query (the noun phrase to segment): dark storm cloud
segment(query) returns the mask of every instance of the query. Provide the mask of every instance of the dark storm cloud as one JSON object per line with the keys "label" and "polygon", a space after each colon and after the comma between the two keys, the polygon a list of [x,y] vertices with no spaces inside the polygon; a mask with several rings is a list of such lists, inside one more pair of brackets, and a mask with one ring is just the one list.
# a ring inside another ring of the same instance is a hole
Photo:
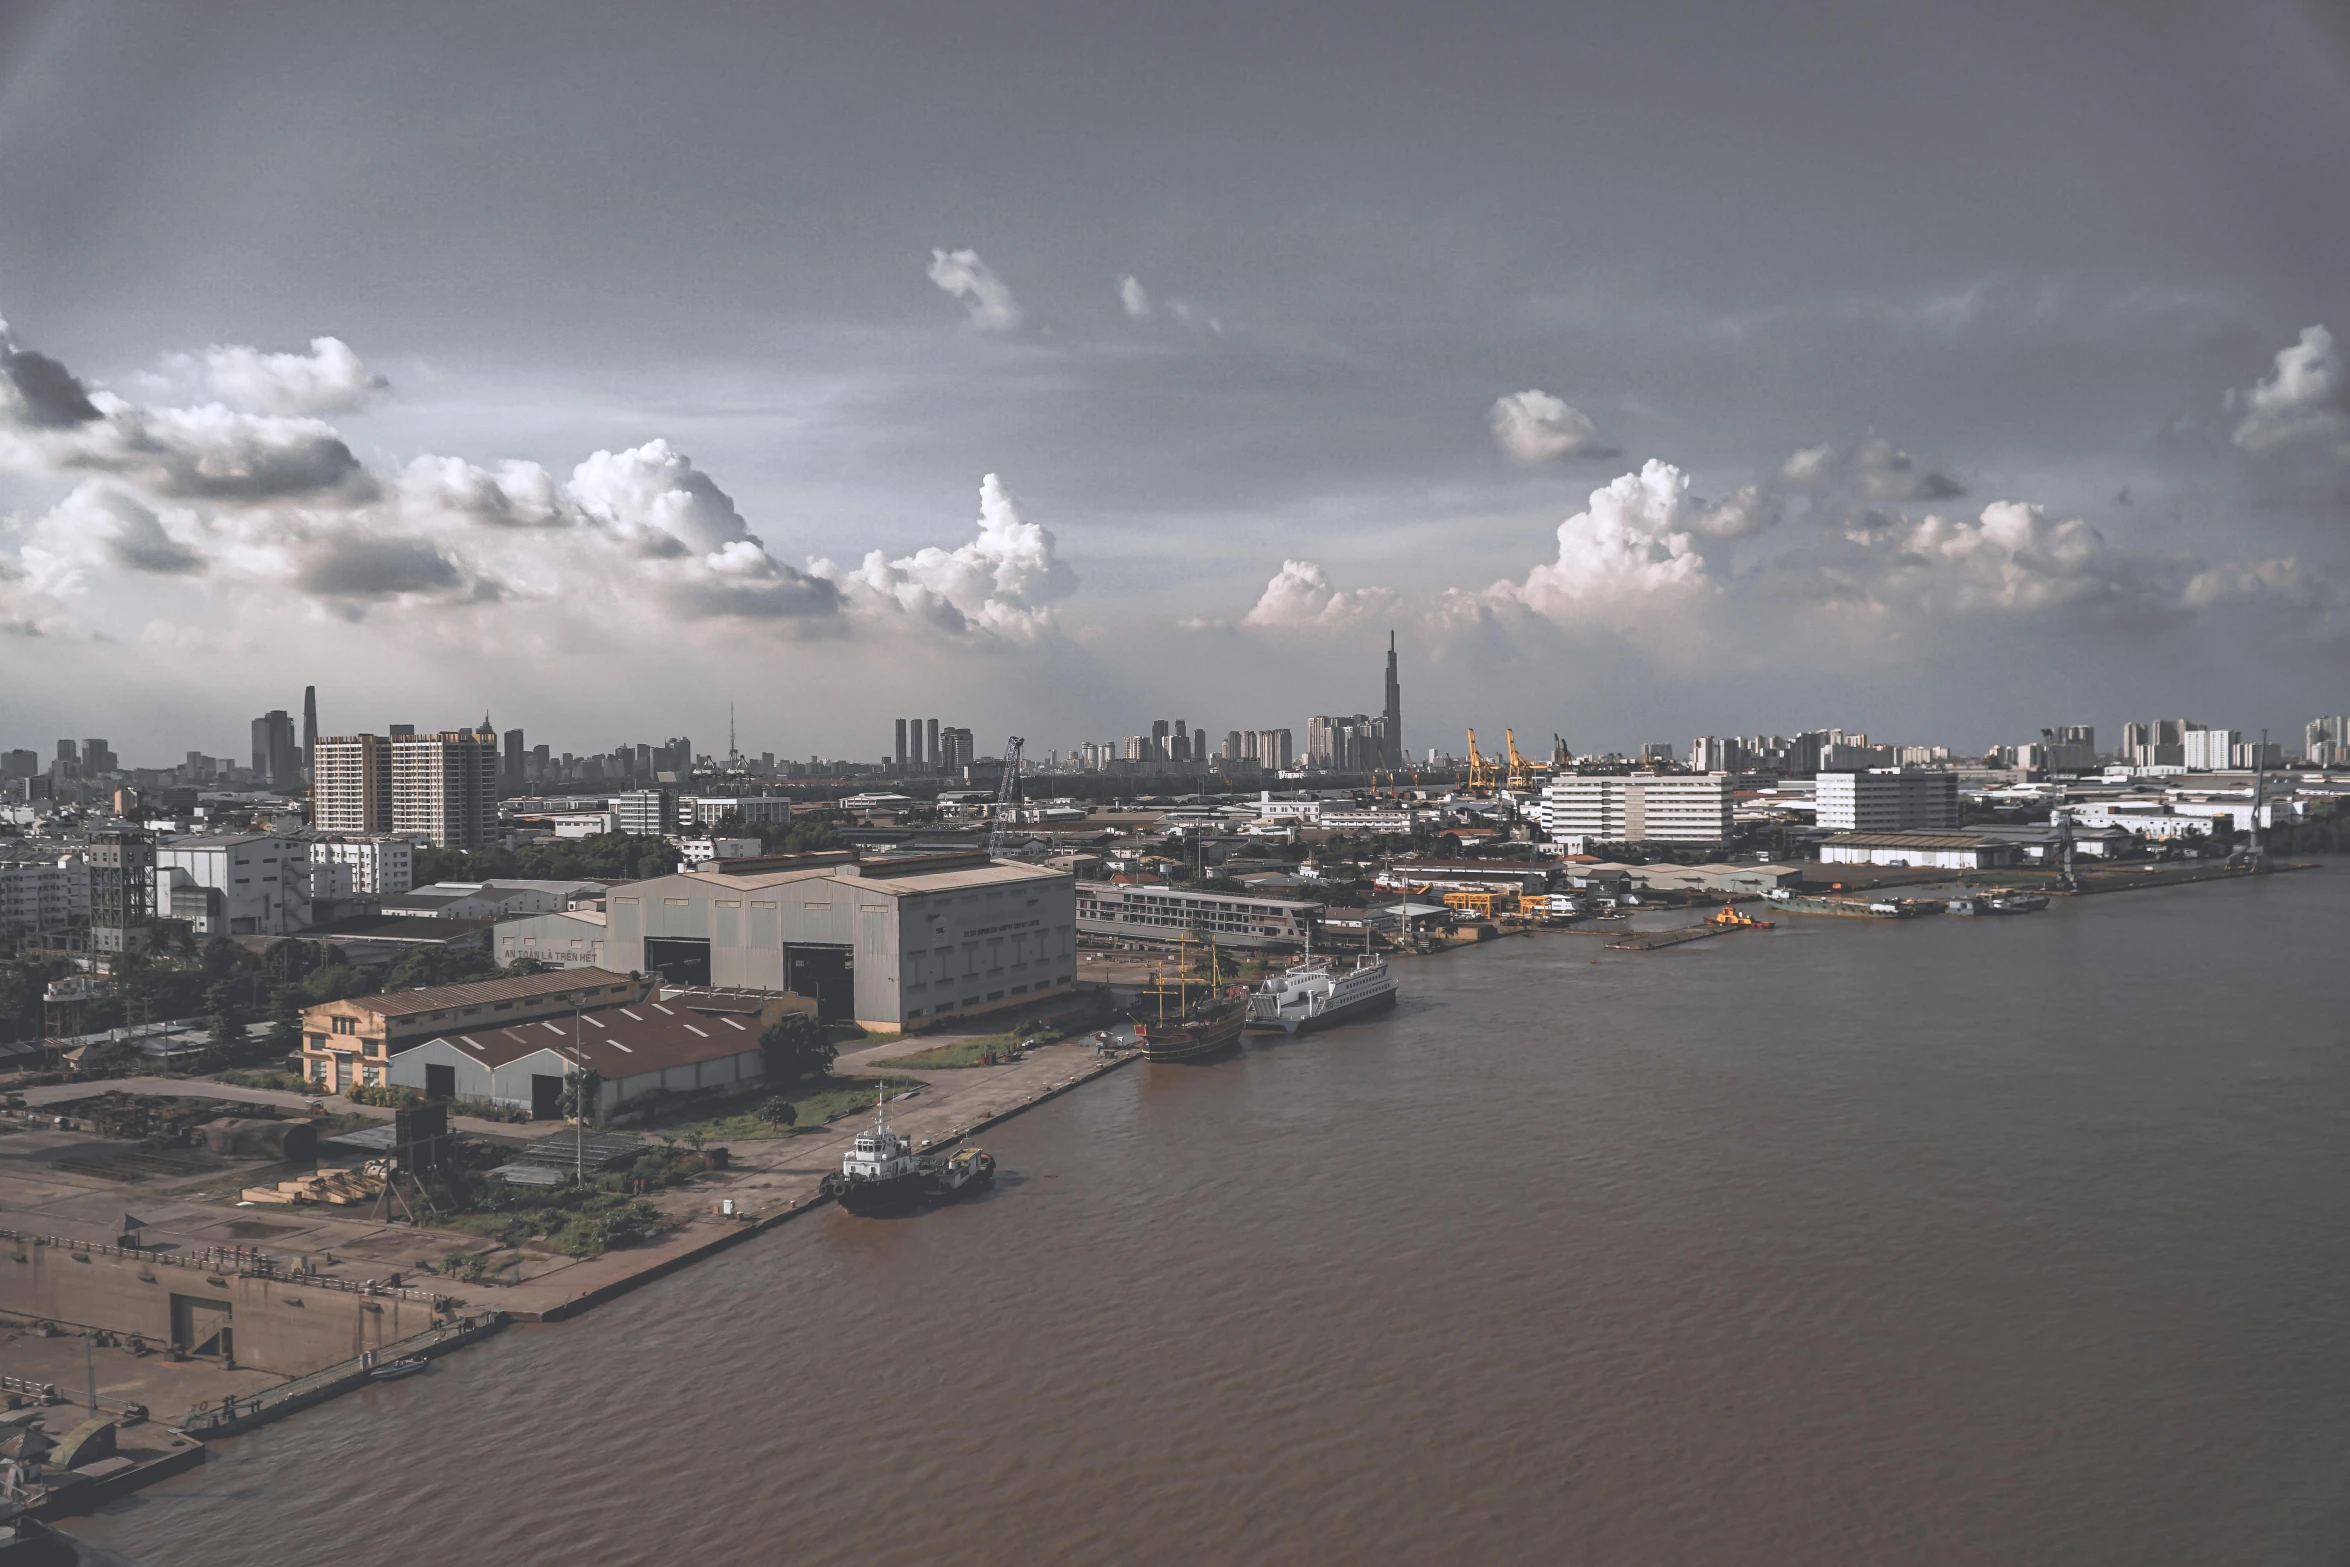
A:
{"label": "dark storm cloud", "polygon": [[458,569],[431,544],[417,539],[347,537],[320,542],[308,551],[299,571],[298,584],[307,592],[328,598],[379,599],[403,594],[440,592],[458,587],[462,577]]}
{"label": "dark storm cloud", "polygon": [[11,349],[0,355],[0,366],[15,389],[19,405],[18,418],[25,425],[38,429],[63,428],[96,420],[102,416],[79,380],[58,361],[37,352]]}

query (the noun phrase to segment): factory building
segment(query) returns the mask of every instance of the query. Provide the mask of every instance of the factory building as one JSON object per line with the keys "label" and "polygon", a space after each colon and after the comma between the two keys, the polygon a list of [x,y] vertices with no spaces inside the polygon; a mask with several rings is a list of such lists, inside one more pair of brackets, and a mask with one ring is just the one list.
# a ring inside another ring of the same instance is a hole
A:
{"label": "factory building", "polygon": [[979,850],[853,860],[836,854],[770,857],[767,864],[660,877],[616,888],[607,900],[606,962],[613,968],[663,974],[671,983],[785,991],[811,999],[824,1019],[854,1020],[870,1030],[894,1031],[1070,991],[1075,975],[1074,878],[1054,869],[992,860]]}
{"label": "factory building", "polygon": [[313,884],[309,846],[303,839],[269,833],[182,837],[152,848],[153,908],[172,918],[190,918],[182,909],[202,909],[191,921],[202,935],[289,935],[304,929],[311,923]]}
{"label": "factory building", "polygon": [[599,1077],[595,1109],[602,1116],[652,1092],[680,1093],[733,1086],[764,1077],[761,1032],[795,1007],[793,998],[766,993],[687,988],[535,1021],[482,1025],[443,1032],[388,1057],[388,1081],[440,1100],[482,1100],[544,1119],[561,1116],[564,1083],[583,1068]]}
{"label": "factory building", "polygon": [[331,1091],[340,1093],[355,1084],[382,1085],[390,1057],[428,1039],[446,1034],[501,1029],[521,1022],[568,1016],[574,1011],[635,1003],[647,998],[655,986],[649,981],[623,974],[587,968],[495,979],[338,1000],[303,1009],[303,1077]]}
{"label": "factory building", "polygon": [[2024,853],[2014,841],[1985,834],[1849,832],[1822,841],[1817,852],[1822,863],[1965,870],[1993,868],[2016,864]]}
{"label": "factory building", "polygon": [[1818,826],[1842,832],[1905,832],[1951,830],[1959,825],[1958,780],[1955,772],[1896,767],[1861,771],[1821,771],[1814,782]]}

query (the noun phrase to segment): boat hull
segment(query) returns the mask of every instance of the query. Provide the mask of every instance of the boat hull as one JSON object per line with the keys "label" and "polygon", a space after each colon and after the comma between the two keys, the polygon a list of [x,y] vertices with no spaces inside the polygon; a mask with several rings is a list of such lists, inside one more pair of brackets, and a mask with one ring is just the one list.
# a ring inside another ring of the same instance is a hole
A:
{"label": "boat hull", "polygon": [[829,1179],[833,1195],[848,1212],[862,1216],[887,1215],[909,1211],[924,1202],[931,1194],[933,1182],[925,1173],[914,1173],[882,1179],[853,1180],[837,1175]]}
{"label": "boat hull", "polygon": [[1356,999],[1316,1014],[1301,1014],[1271,1018],[1250,1018],[1246,1025],[1252,1032],[1277,1032],[1292,1035],[1310,1032],[1389,1009],[1396,1003],[1398,988],[1391,985],[1385,990]]}
{"label": "boat hull", "polygon": [[1204,1020],[1139,1023],[1135,1027],[1146,1060],[1159,1063],[1188,1063],[1208,1060],[1234,1049],[1240,1041],[1245,1011],[1235,1006],[1228,1017]]}

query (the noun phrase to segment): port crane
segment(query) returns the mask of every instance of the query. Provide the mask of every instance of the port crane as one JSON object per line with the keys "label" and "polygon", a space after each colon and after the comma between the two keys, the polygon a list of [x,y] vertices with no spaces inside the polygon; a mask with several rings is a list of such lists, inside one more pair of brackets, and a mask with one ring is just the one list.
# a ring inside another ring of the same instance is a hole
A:
{"label": "port crane", "polygon": [[1466,730],[1468,750],[1468,788],[1490,790],[1500,785],[1501,775],[1498,759],[1490,760],[1483,757],[1478,749],[1474,728]]}
{"label": "port crane", "polygon": [[1001,858],[1006,849],[1009,830],[1018,798],[1018,781],[1025,739],[1016,735],[1008,737],[987,852],[991,859]]}
{"label": "port crane", "polygon": [[1506,782],[1509,789],[1517,793],[1536,786],[1543,780],[1537,775],[1549,772],[1549,764],[1533,762],[1524,757],[1515,746],[1513,729],[1505,729],[1505,739],[1507,766]]}

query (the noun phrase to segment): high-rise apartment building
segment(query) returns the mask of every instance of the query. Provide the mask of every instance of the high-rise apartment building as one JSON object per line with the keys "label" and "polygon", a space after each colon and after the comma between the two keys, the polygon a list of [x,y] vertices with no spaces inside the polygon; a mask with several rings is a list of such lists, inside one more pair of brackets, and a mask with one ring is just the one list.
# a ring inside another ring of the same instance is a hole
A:
{"label": "high-rise apartment building", "polygon": [[1889,832],[1947,830],[1959,826],[1958,783],[1956,772],[1895,767],[1860,771],[1829,771],[1816,774],[1815,797],[1818,827],[1837,831]]}
{"label": "high-rise apartment building", "polygon": [[252,765],[254,773],[271,788],[288,790],[300,787],[301,765],[293,720],[284,710],[273,710],[252,722]]}
{"label": "high-rise apartment building", "polygon": [[372,734],[320,738],[312,745],[311,825],[324,833],[379,834],[393,829],[393,742]]}
{"label": "high-rise apartment building", "polygon": [[2184,731],[2182,739],[2183,765],[2191,771],[2216,771],[2228,769],[2234,765],[2235,752],[2241,741],[2240,733],[2233,730],[2213,728],[2191,728]]}
{"label": "high-rise apartment building", "polygon": [[1726,773],[1700,775],[1568,776],[1555,779],[1542,791],[1541,820],[1552,838],[1581,838],[1602,842],[1726,843],[1731,833],[1732,786]]}
{"label": "high-rise apartment building", "polygon": [[2317,766],[2340,765],[2350,761],[2350,716],[2334,715],[2312,719],[2305,725],[2303,751],[2304,759]]}
{"label": "high-rise apartment building", "polygon": [[473,849],[490,842],[495,824],[499,765],[497,735],[485,729],[421,735],[395,735],[392,739],[392,831],[422,835],[433,847]]}

